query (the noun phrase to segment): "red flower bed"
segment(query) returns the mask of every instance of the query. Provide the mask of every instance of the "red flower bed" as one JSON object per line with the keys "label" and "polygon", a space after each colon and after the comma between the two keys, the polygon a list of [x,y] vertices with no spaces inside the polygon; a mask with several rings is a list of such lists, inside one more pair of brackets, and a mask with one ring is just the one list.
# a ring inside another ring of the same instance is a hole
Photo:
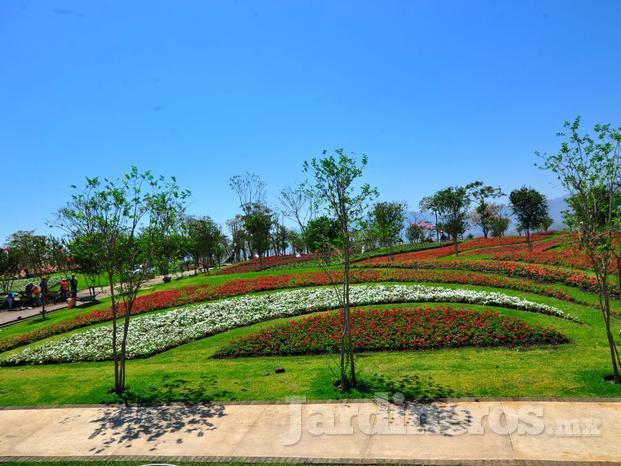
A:
{"label": "red flower bed", "polygon": [[[487,261],[483,260],[463,261],[450,261],[446,260],[438,261],[429,260],[425,261],[416,261],[401,263],[391,263],[390,267],[400,268],[466,270],[473,271],[495,273],[517,277],[527,278],[542,282],[558,283],[582,289],[591,292],[597,292],[597,287],[595,278],[582,273],[539,265],[524,263],[504,261]],[[383,267],[387,264],[367,264],[366,267]],[[613,290],[617,287],[612,279],[609,284]]]}
{"label": "red flower bed", "polygon": [[[352,329],[354,350],[358,352],[371,351],[423,350],[472,346],[477,347],[510,347],[567,343],[569,339],[554,329],[531,325],[519,319],[503,316],[497,312],[489,311],[480,312],[446,307],[432,308],[403,307],[388,309],[353,309],[352,314]],[[215,354],[216,358],[283,355],[313,354],[338,351],[342,316],[340,311],[315,315],[283,324],[268,327],[256,333],[233,340]]]}
{"label": "red flower bed", "polygon": [[219,275],[226,274],[231,274],[253,272],[265,270],[274,267],[297,263],[306,261],[318,258],[320,256],[313,254],[308,254],[300,256],[290,255],[283,255],[271,256],[263,258],[258,258],[236,263],[223,269],[218,272]]}
{"label": "red flower bed", "polygon": [[[450,256],[455,253],[454,244],[449,245],[434,249],[397,254],[391,257],[385,256],[378,257],[361,261],[361,263],[372,264],[378,264],[390,262],[403,262],[434,259]],[[522,236],[509,236],[511,237],[491,238],[480,238],[464,242],[459,245],[460,252],[478,249],[526,243],[526,237]],[[531,236],[534,242],[549,236],[546,234],[536,234]],[[477,253],[485,253],[482,251],[477,251]]]}
{"label": "red flower bed", "polygon": [[[465,256],[476,255],[483,255],[497,260],[533,263],[561,266],[582,269],[590,269],[590,262],[588,256],[579,248],[574,235],[561,235],[549,241],[540,241],[533,243],[532,251],[528,251],[527,245],[522,243],[482,250],[470,250],[464,253]],[[561,250],[551,250],[564,243],[571,243]],[[613,266],[611,272],[615,271]]]}

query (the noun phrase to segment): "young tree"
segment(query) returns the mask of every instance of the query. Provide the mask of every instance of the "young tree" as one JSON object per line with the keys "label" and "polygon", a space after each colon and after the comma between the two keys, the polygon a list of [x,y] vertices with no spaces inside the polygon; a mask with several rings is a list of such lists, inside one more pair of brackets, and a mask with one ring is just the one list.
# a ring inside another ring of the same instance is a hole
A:
{"label": "young tree", "polygon": [[596,278],[599,298],[599,306],[603,317],[612,365],[614,382],[621,383],[620,365],[621,361],[611,326],[612,316],[609,276],[621,235],[621,128],[612,128],[609,124],[603,125],[597,124],[594,128],[595,137],[580,134],[580,118],[576,118],[573,122],[565,122],[563,129],[558,135],[563,139],[560,149],[557,154],[547,155],[538,154],[543,158],[543,167],[555,173],[570,195],[568,202],[570,209],[568,214],[569,224],[579,232],[581,246],[587,255]]}
{"label": "young tree", "polygon": [[473,218],[475,224],[480,227],[485,238],[487,238],[491,229],[491,223],[494,217],[494,211],[491,204],[488,199],[498,198],[504,195],[499,187],[495,188],[487,185],[480,181],[477,181],[467,186],[471,193],[472,198],[476,201]]}
{"label": "young tree", "polygon": [[132,311],[136,296],[156,264],[165,259],[161,246],[170,235],[177,234],[183,217],[183,212],[189,192],[180,190],[174,178],[155,177],[150,171],[140,173],[135,166],[129,173],[116,180],[93,178],[87,178],[84,189],[74,195],[66,207],[60,210],[57,224],[68,233],[70,240],[88,237],[99,239],[97,246],[100,253],[90,256],[100,261],[100,268],[107,275],[112,305],[112,350],[114,366],[114,390],[118,395],[124,392],[126,384],[127,339]]}
{"label": "young tree", "polygon": [[[304,172],[311,173],[314,179],[311,187],[313,198],[324,204],[327,211],[339,221],[340,232],[343,254],[343,281],[339,296],[342,306],[342,328],[340,342],[340,386],[344,389],[357,386],[351,328],[350,305],[350,262],[352,251],[352,226],[361,220],[369,202],[377,195],[377,190],[368,184],[357,185],[368,159],[365,155],[359,160],[353,155],[347,155],[343,149],[337,149],[334,155],[330,155],[324,150],[320,159],[313,158],[310,162],[304,162]],[[346,370],[349,365],[349,374]]]}
{"label": "young tree", "polygon": [[544,195],[534,189],[524,186],[511,192],[509,198],[512,210],[518,222],[519,227],[526,233],[528,250],[532,252],[531,232],[542,227],[542,224],[549,218],[548,211],[548,203]]}
{"label": "young tree", "polygon": [[458,245],[459,239],[464,233],[468,226],[468,212],[471,201],[468,187],[449,187],[439,191],[433,196],[434,202],[440,218],[440,227],[445,230],[452,239],[454,244],[455,254],[459,253]]}
{"label": "young tree", "polygon": [[379,202],[373,205],[370,215],[369,222],[371,237],[382,247],[388,248],[390,257],[392,259],[393,246],[402,241],[401,235],[404,227],[407,206],[405,202]]}

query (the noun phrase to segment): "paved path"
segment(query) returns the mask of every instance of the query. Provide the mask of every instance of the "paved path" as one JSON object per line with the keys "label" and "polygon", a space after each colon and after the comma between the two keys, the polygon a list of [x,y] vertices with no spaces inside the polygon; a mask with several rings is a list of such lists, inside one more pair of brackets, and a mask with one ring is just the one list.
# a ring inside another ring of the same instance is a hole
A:
{"label": "paved path", "polygon": [[621,402],[543,402],[502,400],[479,402],[466,401],[402,406],[380,402],[281,404],[172,405],[156,407],[66,407],[35,409],[0,409],[0,461],[20,459],[134,459],[165,462],[186,460],[354,462],[410,462],[467,464],[488,461],[518,464],[569,462],[621,464]]}
{"label": "paved path", "polygon": [[[5,309],[0,311],[0,326],[5,325],[9,325],[34,316],[40,315],[41,311],[41,306],[36,307],[29,307],[18,310],[12,310],[10,311]],[[157,276],[157,277],[147,280],[142,287],[143,290],[148,289],[158,284],[162,283],[163,276]],[[47,312],[52,312],[67,308],[67,306],[65,302],[54,304],[49,304],[45,307]],[[107,297],[110,295],[108,287],[97,287],[97,298],[102,299]],[[90,296],[88,289],[83,289],[78,292],[78,300],[86,301]]]}

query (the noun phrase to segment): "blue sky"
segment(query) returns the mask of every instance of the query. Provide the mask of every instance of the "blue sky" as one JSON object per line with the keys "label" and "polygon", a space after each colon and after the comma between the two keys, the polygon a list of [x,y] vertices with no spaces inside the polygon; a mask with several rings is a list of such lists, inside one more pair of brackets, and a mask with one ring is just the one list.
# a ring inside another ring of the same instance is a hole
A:
{"label": "blue sky", "polygon": [[415,207],[421,197],[443,187],[480,179],[509,190],[526,183],[553,197],[563,194],[552,176],[535,168],[534,150],[553,151],[559,146],[554,135],[564,120],[582,115],[586,124],[603,121],[621,125],[621,41],[618,34],[621,6],[620,1],[256,1],[136,1],[3,0],[0,4],[0,153],[2,176],[0,241],[16,229],[47,231],[44,224],[69,197],[71,183],[80,183],[85,176],[117,176],[134,164],[158,173],[177,176],[180,184],[193,192],[191,213],[208,214],[221,223],[238,212],[236,197],[227,185],[229,177],[249,170],[263,176],[273,197],[282,186],[303,180],[301,163],[325,149],[341,148],[370,156],[367,180],[378,187],[384,200],[405,200]]}

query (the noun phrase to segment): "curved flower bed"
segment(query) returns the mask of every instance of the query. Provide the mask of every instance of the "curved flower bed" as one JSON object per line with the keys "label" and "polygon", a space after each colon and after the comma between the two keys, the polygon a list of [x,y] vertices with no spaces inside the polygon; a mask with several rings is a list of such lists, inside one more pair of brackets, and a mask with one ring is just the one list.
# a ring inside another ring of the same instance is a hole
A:
{"label": "curved flower bed", "polygon": [[[127,349],[129,358],[145,357],[188,342],[237,327],[286,316],[290,316],[339,307],[339,302],[333,289],[328,288],[292,290],[265,295],[233,298],[221,301],[191,306],[162,313],[133,319],[130,326]],[[448,289],[415,285],[358,285],[351,288],[351,302],[355,305],[364,305],[397,302],[451,302],[498,306],[551,315],[571,320],[577,320],[554,307],[498,293]],[[51,341],[33,348],[28,348],[1,361],[1,365],[38,364],[65,362],[111,360],[112,327],[108,325],[87,330],[60,340]]]}
{"label": "curved flower bed", "polygon": [[[401,268],[466,270],[480,272],[498,273],[510,276],[533,279],[542,282],[558,283],[582,289],[591,292],[597,292],[597,287],[595,278],[583,273],[539,265],[524,263],[504,261],[470,260],[426,260],[422,261],[402,262],[391,262],[389,267]],[[367,264],[359,264],[355,267],[386,267],[386,264]],[[610,284],[613,291],[616,286],[612,279]]]}
{"label": "curved flower bed", "polygon": [[[554,329],[530,325],[521,320],[504,316],[492,311],[479,312],[471,310],[461,310],[448,307],[436,308],[418,308],[405,307],[392,309],[353,309],[351,315],[352,319],[353,347],[356,352],[374,351],[423,350],[471,346],[478,347],[492,347],[499,346],[510,347],[568,343],[569,339]],[[340,313],[330,313],[311,316],[295,321],[269,327],[253,334],[233,340],[215,354],[213,358],[313,354],[339,351],[342,317]]]}
{"label": "curved flower bed", "polygon": [[220,275],[253,272],[269,269],[275,267],[291,265],[305,262],[319,258],[319,256],[315,254],[310,254],[298,256],[290,254],[286,255],[279,255],[252,259],[245,261],[236,263],[221,269],[216,273]]}
{"label": "curved flower bed", "polygon": [[[297,287],[326,285],[331,283],[329,277],[323,272],[311,272],[309,273],[285,274],[234,280],[216,286],[208,285],[188,286],[172,290],[159,291],[138,297],[131,313],[136,315],[157,310],[210,300],[242,295],[255,292]],[[406,268],[360,269],[352,271],[352,281],[357,283],[395,281],[402,282],[422,281],[499,287],[540,294],[571,302],[576,301],[572,296],[551,286],[541,285],[519,279],[478,273],[443,270],[417,270]],[[0,340],[0,352],[7,351],[55,335],[64,333],[79,328],[111,320],[112,316],[112,309],[103,309],[76,316],[31,332],[27,332],[15,337]],[[340,279],[340,274],[336,273],[334,279]],[[408,267],[404,263],[396,267]]]}
{"label": "curved flower bed", "polygon": [[[403,253],[392,256],[385,255],[364,260],[360,263],[369,264],[386,264],[394,261],[398,262],[435,259],[452,255],[455,253],[454,245],[445,243],[445,246],[429,250]],[[459,244],[459,252],[462,252],[477,249],[491,248],[500,246],[511,245],[526,243],[526,237],[522,236],[508,236],[510,237],[492,238],[480,238],[467,241]],[[531,236],[533,242],[548,237],[550,234],[535,234]]]}

